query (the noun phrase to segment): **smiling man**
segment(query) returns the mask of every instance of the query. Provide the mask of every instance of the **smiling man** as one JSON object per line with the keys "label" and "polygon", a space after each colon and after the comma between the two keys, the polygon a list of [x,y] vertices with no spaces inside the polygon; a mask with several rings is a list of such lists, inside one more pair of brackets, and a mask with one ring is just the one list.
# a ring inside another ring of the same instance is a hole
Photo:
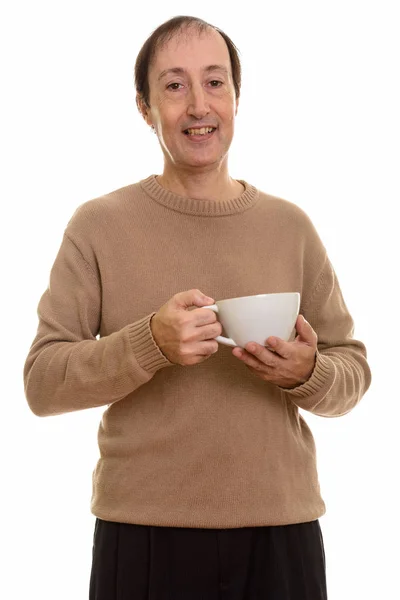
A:
{"label": "smiling man", "polygon": [[228,167],[228,153],[234,133],[234,121],[238,108],[238,97],[235,90],[228,47],[224,39],[213,27],[193,36],[193,25],[159,47],[149,66],[148,74],[149,90],[146,98],[138,92],[137,103],[146,121],[156,131],[165,159],[164,172],[157,180],[161,186],[175,193],[189,197],[219,201],[238,197],[243,192],[243,185],[229,176]]}
{"label": "smiling man", "polygon": [[[99,427],[100,458],[93,474],[92,513],[96,516],[90,589],[90,600],[201,600],[326,600],[325,554],[319,519],[326,511],[320,492],[313,436],[299,409],[326,417],[343,416],[356,407],[372,380],[363,343],[353,338],[353,323],[325,248],[307,215],[297,206],[229,176],[228,158],[240,96],[241,72],[237,50],[228,36],[213,26],[193,17],[176,17],[157,28],[144,44],[136,60],[135,75],[138,107],[147,124],[155,131],[164,156],[164,171],[81,205],[69,222],[51,273],[50,284],[39,303],[39,329],[25,364],[25,390],[30,409],[40,417],[107,405]],[[274,292],[300,292],[301,304],[293,342],[274,338],[232,349],[215,342],[222,330],[214,312],[203,308],[216,300]]]}

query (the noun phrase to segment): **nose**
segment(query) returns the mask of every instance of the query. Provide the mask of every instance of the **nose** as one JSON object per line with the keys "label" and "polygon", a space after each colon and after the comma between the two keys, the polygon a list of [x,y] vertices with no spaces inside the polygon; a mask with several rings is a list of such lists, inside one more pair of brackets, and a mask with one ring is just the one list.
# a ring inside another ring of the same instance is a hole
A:
{"label": "nose", "polygon": [[207,115],[210,111],[206,93],[201,85],[193,85],[190,92],[187,112],[191,115],[199,119],[200,119]]}

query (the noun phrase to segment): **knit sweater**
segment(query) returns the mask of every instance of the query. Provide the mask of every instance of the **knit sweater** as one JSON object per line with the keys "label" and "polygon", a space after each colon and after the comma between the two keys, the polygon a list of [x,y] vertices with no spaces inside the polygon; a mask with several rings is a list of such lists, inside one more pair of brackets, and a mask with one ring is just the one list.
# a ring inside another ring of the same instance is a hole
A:
{"label": "knit sweater", "polygon": [[[342,416],[355,407],[371,383],[364,344],[353,338],[353,321],[344,302],[337,278],[324,246],[308,216],[295,203],[264,193],[242,180],[244,191],[234,199],[223,201],[182,197],[163,188],[153,176],[80,205],[68,224],[45,291],[38,306],[39,327],[26,360],[24,375],[27,402],[35,415],[46,416],[105,406],[98,432],[100,456],[93,474],[92,514],[105,520],[145,525],[202,528],[228,528],[289,524],[315,520],[326,512],[320,492],[313,435],[298,408],[326,417]],[[290,390],[263,381],[232,355],[232,348],[219,344],[219,351],[197,365],[185,366],[170,363],[153,338],[150,319],[176,293],[196,288],[216,300],[266,293],[300,292],[300,311],[319,336],[315,368],[308,381]]]}

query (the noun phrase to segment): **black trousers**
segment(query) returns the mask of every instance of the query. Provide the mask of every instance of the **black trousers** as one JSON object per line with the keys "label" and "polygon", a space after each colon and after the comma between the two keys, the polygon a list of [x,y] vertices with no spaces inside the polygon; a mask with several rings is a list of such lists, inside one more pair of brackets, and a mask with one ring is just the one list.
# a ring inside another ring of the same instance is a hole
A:
{"label": "black trousers", "polygon": [[90,600],[327,600],[324,545],[319,521],[280,526],[252,527],[229,529],[207,529],[159,527],[116,523],[96,519],[93,548],[93,558],[90,582]]}

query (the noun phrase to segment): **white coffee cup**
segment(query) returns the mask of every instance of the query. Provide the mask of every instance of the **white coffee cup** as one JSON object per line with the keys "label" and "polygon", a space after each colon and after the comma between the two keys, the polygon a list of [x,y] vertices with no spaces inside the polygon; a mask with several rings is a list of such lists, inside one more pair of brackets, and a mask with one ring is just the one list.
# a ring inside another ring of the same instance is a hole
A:
{"label": "white coffee cup", "polygon": [[225,331],[230,337],[219,336],[215,338],[217,342],[229,346],[238,346],[243,348],[247,343],[252,341],[264,346],[270,336],[278,337],[288,342],[292,336],[300,307],[300,295],[297,291],[291,293],[278,293],[264,294],[226,299],[218,301],[214,304],[203,307],[214,311]]}

